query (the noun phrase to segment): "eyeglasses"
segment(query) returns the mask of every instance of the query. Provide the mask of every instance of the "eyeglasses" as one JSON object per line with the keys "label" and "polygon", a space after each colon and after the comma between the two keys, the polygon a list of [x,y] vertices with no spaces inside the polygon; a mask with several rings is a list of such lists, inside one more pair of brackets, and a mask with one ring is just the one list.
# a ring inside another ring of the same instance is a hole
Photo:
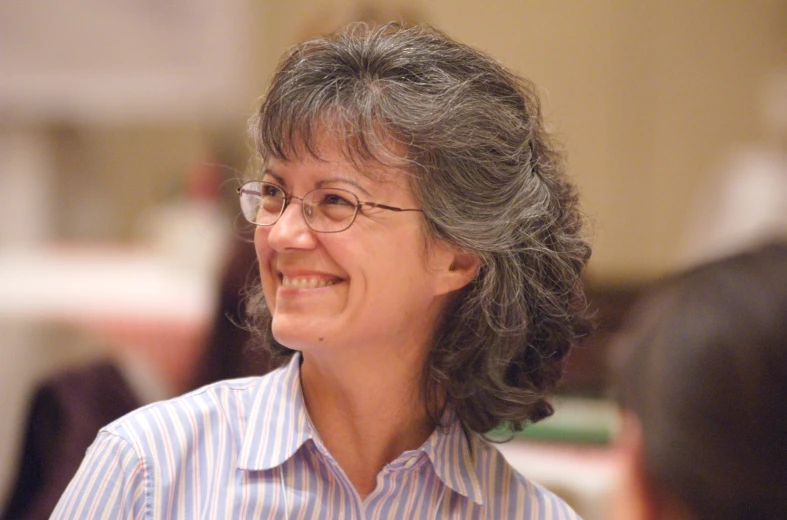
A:
{"label": "eyeglasses", "polygon": [[308,192],[302,197],[287,194],[281,187],[271,183],[259,181],[250,181],[238,188],[240,204],[244,216],[249,222],[258,226],[272,226],[278,221],[290,202],[294,199],[301,200],[303,219],[313,231],[321,233],[334,233],[344,231],[352,225],[360,209],[365,206],[399,212],[424,211],[420,209],[404,209],[371,202],[360,201],[353,192],[336,188],[319,188]]}

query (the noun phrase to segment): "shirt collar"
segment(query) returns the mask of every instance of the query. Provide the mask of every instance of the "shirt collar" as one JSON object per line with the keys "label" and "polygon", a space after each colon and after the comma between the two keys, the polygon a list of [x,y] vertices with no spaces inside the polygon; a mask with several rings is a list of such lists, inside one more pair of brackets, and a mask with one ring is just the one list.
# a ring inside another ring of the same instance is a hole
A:
{"label": "shirt collar", "polygon": [[483,496],[475,469],[475,465],[471,445],[471,437],[475,434],[466,432],[454,411],[448,410],[443,419],[443,428],[436,429],[421,449],[426,452],[438,477],[451,489],[478,504],[483,506]]}
{"label": "shirt collar", "polygon": [[247,424],[238,460],[238,468],[245,470],[266,470],[280,465],[290,458],[312,435],[301,388],[300,377],[300,354],[296,352],[288,364],[260,378],[253,403],[249,414],[246,418]]}
{"label": "shirt collar", "polygon": [[[267,470],[282,464],[295,454],[306,441],[313,439],[319,443],[314,437],[303,397],[300,376],[300,354],[296,352],[288,364],[259,379],[258,388],[249,414],[246,418],[247,425],[238,460],[238,468],[245,470]],[[476,472],[470,439],[473,433],[466,433],[455,413],[448,409],[443,419],[443,428],[437,428],[420,449],[428,455],[436,474],[442,482],[456,492],[481,505],[483,501],[481,489]]]}

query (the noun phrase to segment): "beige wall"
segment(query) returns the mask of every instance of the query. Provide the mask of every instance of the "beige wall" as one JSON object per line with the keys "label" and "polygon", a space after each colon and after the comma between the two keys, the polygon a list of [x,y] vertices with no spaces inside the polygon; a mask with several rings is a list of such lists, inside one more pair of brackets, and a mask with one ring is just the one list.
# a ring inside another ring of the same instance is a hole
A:
{"label": "beige wall", "polygon": [[787,65],[787,22],[784,2],[721,2],[710,0],[691,2],[631,2],[507,2],[507,9],[489,9],[485,3],[429,2],[435,17],[448,32],[479,45],[537,82],[549,93],[548,115],[568,146],[576,179],[583,186],[586,211],[595,221],[596,249],[590,272],[605,278],[637,278],[659,273],[674,266],[682,239],[682,231],[701,180],[714,173],[733,145],[762,138],[758,100],[760,84],[768,70]]}
{"label": "beige wall", "polygon": [[[459,39],[485,50],[543,87],[547,117],[569,149],[572,172],[583,190],[584,205],[594,227],[595,252],[590,271],[595,277],[607,280],[648,278],[674,268],[680,255],[685,225],[701,183],[719,170],[732,147],[763,138],[759,94],[762,82],[770,71],[787,65],[787,3],[783,1],[666,1],[662,2],[618,1],[503,1],[413,0],[409,2],[375,2],[382,9],[415,13]],[[288,2],[266,0],[259,6],[266,31],[260,31],[263,49],[271,51],[260,56],[259,82],[269,75],[277,54],[300,37],[329,6],[348,13],[354,2],[300,0]]]}

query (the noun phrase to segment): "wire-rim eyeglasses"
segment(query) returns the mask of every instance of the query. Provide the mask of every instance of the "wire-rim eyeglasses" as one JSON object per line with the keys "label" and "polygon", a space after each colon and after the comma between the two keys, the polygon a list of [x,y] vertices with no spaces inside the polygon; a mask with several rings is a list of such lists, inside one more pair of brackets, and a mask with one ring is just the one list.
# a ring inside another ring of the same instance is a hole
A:
{"label": "wire-rim eyeglasses", "polygon": [[300,201],[305,222],[314,231],[320,233],[334,233],[344,231],[353,224],[359,212],[364,206],[398,212],[423,212],[423,209],[402,208],[361,200],[352,192],[338,188],[318,188],[310,191],[300,197],[288,193],[278,185],[263,181],[249,181],[237,189],[242,212],[247,221],[258,226],[272,226],[277,222],[293,199]]}

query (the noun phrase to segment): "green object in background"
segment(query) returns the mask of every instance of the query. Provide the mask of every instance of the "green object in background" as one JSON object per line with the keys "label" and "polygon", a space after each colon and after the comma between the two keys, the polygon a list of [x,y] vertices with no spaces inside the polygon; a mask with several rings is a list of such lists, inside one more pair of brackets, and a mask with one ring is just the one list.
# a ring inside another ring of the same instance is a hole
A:
{"label": "green object in background", "polygon": [[608,444],[615,438],[619,429],[619,413],[615,404],[608,400],[571,397],[562,396],[552,400],[555,411],[554,415],[540,422],[529,425],[521,432],[512,432],[509,427],[500,427],[487,434],[491,439],[506,439],[512,437],[534,439],[561,442]]}

